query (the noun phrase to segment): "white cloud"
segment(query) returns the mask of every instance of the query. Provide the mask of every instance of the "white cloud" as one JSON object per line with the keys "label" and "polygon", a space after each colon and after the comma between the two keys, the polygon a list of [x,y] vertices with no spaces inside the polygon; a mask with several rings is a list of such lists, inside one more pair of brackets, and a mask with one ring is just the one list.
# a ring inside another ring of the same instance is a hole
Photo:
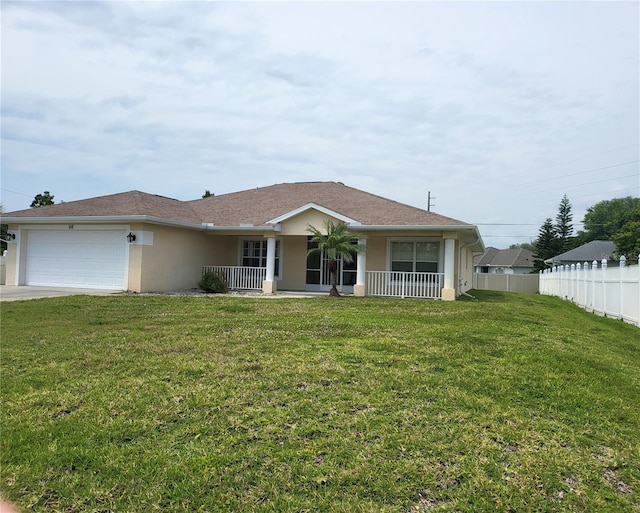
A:
{"label": "white cloud", "polygon": [[[564,191],[574,204],[574,222],[596,201],[640,193],[637,163],[608,169],[609,181],[595,184],[601,173],[567,176],[580,171],[638,159],[639,78],[638,4],[622,2],[491,2],[350,3],[88,2],[2,2],[2,177],[4,190],[1,198],[6,210],[26,208],[35,194],[48,188],[59,199],[69,200],[137,188],[182,199],[197,198],[206,188],[218,194],[286,181],[333,180],[425,208],[428,189],[435,196],[436,212],[470,222],[530,223],[531,227],[482,227],[487,244],[503,246],[535,237],[545,217],[554,217]],[[536,188],[526,184],[537,178],[550,180],[553,186]],[[587,184],[576,188],[578,178]]]}

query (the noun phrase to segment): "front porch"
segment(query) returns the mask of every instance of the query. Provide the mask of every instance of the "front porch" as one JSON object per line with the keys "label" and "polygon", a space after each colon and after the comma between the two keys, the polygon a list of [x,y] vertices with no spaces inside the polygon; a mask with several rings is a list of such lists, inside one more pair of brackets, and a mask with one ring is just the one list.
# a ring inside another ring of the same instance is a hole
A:
{"label": "front porch", "polygon": [[[462,267],[462,262],[456,262],[455,252],[457,240],[446,233],[430,236],[397,236],[391,231],[389,234],[372,234],[358,240],[358,246],[363,249],[356,253],[352,261],[346,262],[340,256],[337,260],[336,287],[341,294],[352,294],[360,297],[369,296],[455,300],[457,294],[456,285],[456,266]],[[232,236],[217,247],[216,255],[211,259],[218,265],[203,265],[200,272],[215,272],[224,277],[230,290],[261,291],[266,294],[273,294],[279,290],[297,292],[328,292],[331,285],[330,261],[324,252],[313,252],[313,244],[308,235],[265,236],[261,238],[254,236]]]}
{"label": "front porch", "polygon": [[[364,283],[358,283],[359,273],[353,290],[356,296],[370,296],[429,299],[442,299],[442,291],[444,287],[445,273],[382,271],[365,271]],[[212,265],[203,267],[203,274],[207,272],[213,272],[224,277],[230,290],[235,291],[262,291],[266,293],[272,293],[276,291],[273,280],[267,280],[268,267],[222,266]]]}

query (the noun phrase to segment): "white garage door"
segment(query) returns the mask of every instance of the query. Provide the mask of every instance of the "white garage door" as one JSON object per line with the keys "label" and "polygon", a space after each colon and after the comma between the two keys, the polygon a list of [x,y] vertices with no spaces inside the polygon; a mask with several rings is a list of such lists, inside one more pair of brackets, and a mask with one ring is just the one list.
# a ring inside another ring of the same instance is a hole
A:
{"label": "white garage door", "polygon": [[125,232],[121,230],[74,230],[28,230],[27,235],[26,284],[37,286],[52,286],[117,290],[125,290],[126,271],[128,251]]}

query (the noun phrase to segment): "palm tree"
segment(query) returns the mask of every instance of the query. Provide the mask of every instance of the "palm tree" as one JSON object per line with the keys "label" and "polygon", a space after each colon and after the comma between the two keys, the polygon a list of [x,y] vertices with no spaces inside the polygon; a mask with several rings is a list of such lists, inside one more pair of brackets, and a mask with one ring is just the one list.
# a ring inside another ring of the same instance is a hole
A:
{"label": "palm tree", "polygon": [[310,225],[307,230],[311,235],[311,241],[318,245],[308,251],[308,256],[316,253],[320,253],[324,252],[328,261],[328,267],[330,274],[331,288],[329,294],[331,296],[339,297],[340,295],[337,289],[337,279],[338,259],[341,257],[344,263],[349,263],[353,262],[353,254],[362,251],[366,248],[357,244],[357,239],[362,237],[359,234],[350,230],[346,223],[342,222],[335,223],[327,218],[324,228],[325,233]]}

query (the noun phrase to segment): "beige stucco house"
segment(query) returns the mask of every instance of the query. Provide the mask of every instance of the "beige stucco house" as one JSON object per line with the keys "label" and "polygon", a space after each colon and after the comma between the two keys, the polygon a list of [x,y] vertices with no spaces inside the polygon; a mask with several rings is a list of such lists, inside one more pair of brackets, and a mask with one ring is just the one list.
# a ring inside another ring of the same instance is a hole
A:
{"label": "beige stucco house", "polygon": [[339,291],[360,296],[371,295],[438,298],[450,301],[472,286],[473,254],[484,251],[484,245],[476,226],[362,191],[336,182],[306,182],[281,184],[189,201],[185,201],[134,191],[7,213],[1,221],[9,224],[6,284],[11,285],[60,286],[145,292],[178,290],[196,287],[204,270],[211,269],[225,274],[232,288],[243,289],[306,291],[329,290],[329,280],[326,259],[321,255],[306,256],[310,247],[308,226],[322,228],[326,219],[345,222],[361,235],[359,244],[367,247],[351,264],[339,264]]}

